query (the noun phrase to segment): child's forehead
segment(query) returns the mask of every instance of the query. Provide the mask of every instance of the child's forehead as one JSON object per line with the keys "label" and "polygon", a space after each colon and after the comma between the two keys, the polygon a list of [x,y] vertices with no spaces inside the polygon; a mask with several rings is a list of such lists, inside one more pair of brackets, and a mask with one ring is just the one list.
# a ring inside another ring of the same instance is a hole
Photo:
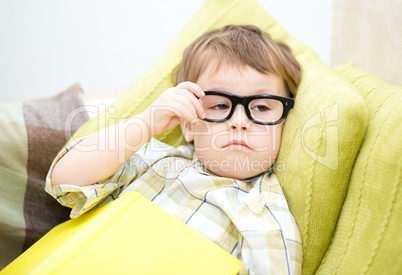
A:
{"label": "child's forehead", "polygon": [[220,91],[241,96],[245,93],[244,96],[263,94],[272,94],[282,96],[284,91],[283,79],[273,74],[262,73],[247,65],[235,63],[223,62],[216,61],[209,64],[205,70],[201,74],[197,82],[203,90],[211,90]]}
{"label": "child's forehead", "polygon": [[219,79],[220,77],[222,81],[225,81],[225,77],[228,73],[237,75],[241,77],[251,73],[255,74],[256,73],[264,77],[269,78],[274,77],[283,81],[282,77],[272,72],[263,72],[249,65],[237,60],[232,60],[227,58],[223,59],[219,59],[215,58],[210,60],[209,62],[205,62],[205,64],[201,70],[199,77],[203,76],[211,79],[214,78]]}
{"label": "child's forehead", "polygon": [[241,74],[248,70],[246,69],[251,67],[239,61],[226,59],[220,59],[214,58],[216,59],[212,59],[204,65],[203,72],[202,70],[201,74],[207,74],[208,77],[211,78],[217,74],[219,72],[227,72],[228,70],[232,70],[236,71],[240,74]]}

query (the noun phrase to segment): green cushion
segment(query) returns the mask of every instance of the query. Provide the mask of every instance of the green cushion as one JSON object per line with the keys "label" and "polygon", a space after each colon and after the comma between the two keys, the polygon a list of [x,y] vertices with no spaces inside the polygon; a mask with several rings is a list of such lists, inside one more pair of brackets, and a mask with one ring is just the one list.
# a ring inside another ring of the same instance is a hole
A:
{"label": "green cushion", "polygon": [[368,125],[365,137],[352,174],[347,195],[331,246],[319,273],[326,274],[402,274],[402,263],[401,259],[402,247],[401,229],[402,213],[402,93],[402,87],[396,87],[360,69],[350,66],[339,66],[334,69],[356,86],[364,97],[368,107]]}
{"label": "green cushion", "polygon": [[[80,129],[76,137],[91,133],[107,125],[141,112],[166,89],[174,85],[173,79],[174,69],[180,61],[185,47],[201,34],[210,29],[230,24],[252,24],[258,26],[270,34],[273,39],[287,43],[303,67],[304,73],[294,108],[290,114],[284,128],[283,143],[278,159],[277,174],[288,200],[290,208],[296,219],[302,235],[304,256],[303,269],[304,274],[311,274],[316,270],[330,242],[347,187],[351,170],[363,137],[366,125],[366,109],[363,99],[353,86],[326,66],[311,49],[287,33],[285,29],[273,19],[269,13],[255,0],[219,1],[208,0],[187,26],[173,42],[159,61],[151,68],[109,109]],[[160,140],[175,145],[184,143],[179,127],[158,136]]]}
{"label": "green cushion", "polygon": [[298,54],[297,58],[302,65],[304,71],[302,81],[298,91],[294,110],[288,118],[284,126],[281,149],[278,155],[276,173],[285,193],[291,211],[295,217],[302,235],[304,259],[303,264],[303,274],[313,274],[318,267],[330,243],[344,200],[353,166],[364,135],[366,126],[367,110],[362,98],[353,87],[321,62],[311,50],[307,50],[302,54]]}

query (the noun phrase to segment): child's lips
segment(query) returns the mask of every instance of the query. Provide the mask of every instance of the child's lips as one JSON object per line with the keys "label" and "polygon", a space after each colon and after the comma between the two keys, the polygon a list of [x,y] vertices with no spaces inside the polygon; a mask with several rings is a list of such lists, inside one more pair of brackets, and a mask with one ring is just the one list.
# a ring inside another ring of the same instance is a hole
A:
{"label": "child's lips", "polygon": [[234,150],[252,150],[252,148],[244,142],[242,141],[232,141],[222,148],[226,148]]}

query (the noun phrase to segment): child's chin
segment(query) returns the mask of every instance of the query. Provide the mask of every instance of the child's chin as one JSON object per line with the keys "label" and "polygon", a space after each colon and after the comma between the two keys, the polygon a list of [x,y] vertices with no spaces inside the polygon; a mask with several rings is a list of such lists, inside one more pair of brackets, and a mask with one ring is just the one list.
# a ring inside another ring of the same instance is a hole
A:
{"label": "child's chin", "polygon": [[268,170],[270,166],[268,162],[266,163],[255,160],[251,160],[246,157],[236,156],[236,158],[232,158],[228,157],[221,161],[221,165],[213,167],[214,168],[209,170],[213,171],[216,175],[218,175],[222,177],[226,177],[240,180],[254,177]]}
{"label": "child's chin", "polygon": [[264,156],[257,158],[246,151],[234,151],[228,150],[217,154],[207,154],[197,153],[199,159],[204,166],[210,171],[219,176],[224,177],[236,179],[245,179],[249,178],[254,177],[266,171],[272,166],[273,160],[268,157],[270,156]]}
{"label": "child's chin", "polygon": [[220,171],[215,173],[218,174],[216,175],[223,177],[235,179],[240,180],[242,180],[254,177],[260,174],[265,171],[260,171],[257,173],[253,173],[242,171]]}

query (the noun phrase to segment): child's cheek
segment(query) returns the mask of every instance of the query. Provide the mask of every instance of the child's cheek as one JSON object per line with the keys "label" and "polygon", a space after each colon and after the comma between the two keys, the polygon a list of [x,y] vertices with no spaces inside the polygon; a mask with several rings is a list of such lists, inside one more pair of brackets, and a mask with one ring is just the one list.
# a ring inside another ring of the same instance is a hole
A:
{"label": "child's cheek", "polygon": [[207,124],[209,123],[200,120],[199,119],[198,124],[194,125],[191,126],[191,131],[194,138],[194,144],[197,146],[202,147],[205,151],[206,149],[205,147],[209,145],[209,138],[211,135],[211,127]]}
{"label": "child's cheek", "polygon": [[221,147],[228,143],[230,139],[231,135],[224,123],[212,123],[201,121],[196,125],[193,125],[192,129],[194,137],[194,141],[205,150],[208,146],[208,150],[221,151]]}
{"label": "child's cheek", "polygon": [[279,148],[282,130],[282,124],[277,125],[268,126],[260,125],[254,125],[254,126],[247,136],[249,144],[258,151],[275,151]]}
{"label": "child's cheek", "polygon": [[198,120],[197,124],[192,124],[192,131],[193,133],[197,133],[204,134],[209,132],[209,128],[210,128],[207,122],[200,120]]}

